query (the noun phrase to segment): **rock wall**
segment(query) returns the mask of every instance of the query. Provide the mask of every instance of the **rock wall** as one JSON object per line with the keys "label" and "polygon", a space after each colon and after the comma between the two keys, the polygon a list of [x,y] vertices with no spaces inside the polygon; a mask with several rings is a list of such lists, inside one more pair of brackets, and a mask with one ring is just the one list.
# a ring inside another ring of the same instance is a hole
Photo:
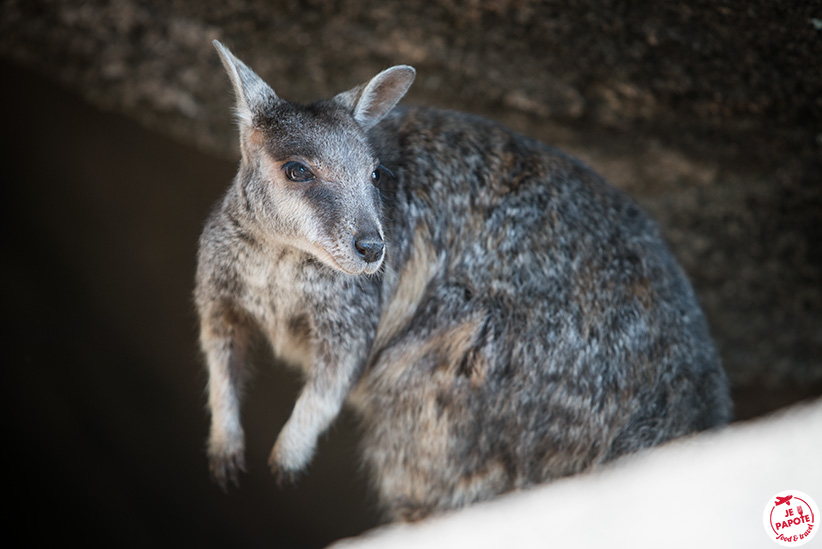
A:
{"label": "rock wall", "polygon": [[635,197],[655,215],[699,292],[736,392],[738,417],[748,417],[822,391],[822,228],[822,5],[818,2],[743,1],[672,3],[630,3],[607,1],[456,0],[291,1],[235,0],[214,7],[211,3],[182,2],[6,0],[0,7],[0,55],[73,89],[94,104],[133,116],[144,124],[223,157],[236,156],[229,84],[209,42],[218,37],[267,79],[282,97],[306,101],[342,90],[397,62],[416,65],[419,76],[407,101],[479,112],[576,154]]}

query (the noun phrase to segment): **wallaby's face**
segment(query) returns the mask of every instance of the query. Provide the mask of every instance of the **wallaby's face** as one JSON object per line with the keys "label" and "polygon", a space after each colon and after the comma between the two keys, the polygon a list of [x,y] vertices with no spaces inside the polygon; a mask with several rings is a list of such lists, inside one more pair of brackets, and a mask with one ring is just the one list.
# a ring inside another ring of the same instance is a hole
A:
{"label": "wallaby's face", "polygon": [[383,72],[366,84],[340,94],[332,99],[306,106],[283,101],[250,69],[218,43],[216,44],[236,91],[242,155],[242,163],[235,184],[240,185],[250,214],[267,236],[311,254],[326,265],[349,274],[372,274],[380,268],[385,253],[380,198],[377,186],[386,174],[369,146],[366,131],[380,120],[399,100],[413,81],[414,71],[409,66],[394,67]]}
{"label": "wallaby's face", "polygon": [[383,234],[379,193],[375,185],[381,177],[379,164],[370,149],[363,131],[343,109],[332,102],[319,108],[309,108],[281,102],[256,117],[246,150],[245,161],[249,175],[248,191],[259,197],[257,217],[268,231],[292,245],[312,254],[328,265],[350,274],[372,273],[378,269],[384,255]]}

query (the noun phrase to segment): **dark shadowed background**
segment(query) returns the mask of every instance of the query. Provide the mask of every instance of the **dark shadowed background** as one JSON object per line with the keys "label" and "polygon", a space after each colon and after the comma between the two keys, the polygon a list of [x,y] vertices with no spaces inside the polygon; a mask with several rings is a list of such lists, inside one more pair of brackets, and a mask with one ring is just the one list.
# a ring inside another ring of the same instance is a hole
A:
{"label": "dark shadowed background", "polygon": [[197,238],[206,214],[233,177],[237,159],[230,87],[209,41],[219,37],[288,99],[309,100],[349,88],[394,63],[411,63],[419,72],[407,101],[481,113],[576,154],[637,199],[655,216],[696,287],[732,382],[738,419],[752,418],[822,392],[822,2],[749,2],[631,3],[596,0],[559,2],[516,1],[230,2],[218,6],[184,2],[53,2],[8,0],[0,5],[0,60],[5,108],[2,144],[6,194],[3,203],[8,255],[3,264],[9,303],[6,336],[11,345],[8,387],[11,529],[28,541],[77,539],[122,544],[314,547],[361,532],[378,522],[365,482],[356,465],[356,419],[345,414],[323,441],[308,474],[296,488],[278,489],[266,471],[266,458],[299,388],[297,380],[261,353],[244,411],[249,472],[227,495],[209,482],[204,446],[208,427],[196,321],[191,298]]}

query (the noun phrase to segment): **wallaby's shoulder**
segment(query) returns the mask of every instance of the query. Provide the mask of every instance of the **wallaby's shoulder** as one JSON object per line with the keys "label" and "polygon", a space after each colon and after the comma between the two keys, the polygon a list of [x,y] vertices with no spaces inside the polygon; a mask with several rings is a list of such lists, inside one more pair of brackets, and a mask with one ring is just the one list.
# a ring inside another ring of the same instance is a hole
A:
{"label": "wallaby's shoulder", "polygon": [[557,148],[517,132],[497,122],[481,116],[457,111],[420,106],[399,106],[371,131],[373,145],[385,165],[396,166],[402,177],[400,193],[428,204],[452,204],[463,196],[471,201],[464,213],[488,216],[492,210],[504,207],[541,211],[540,217],[552,222],[541,232],[551,236],[552,229],[580,239],[593,232],[606,243],[610,239],[617,244],[628,234],[643,235],[655,239],[661,238],[654,222],[634,200],[600,176],[585,163]]}
{"label": "wallaby's shoulder", "polygon": [[[540,179],[543,184],[590,186],[595,195],[600,190],[611,193],[611,185],[584,163],[558,148],[518,132],[494,120],[478,115],[459,111],[423,106],[408,106],[400,105],[385,117],[371,132],[372,143],[386,163],[393,159],[402,166],[455,175],[463,191],[508,192],[516,189],[516,184]],[[464,187],[466,182],[470,185],[473,180],[475,186]]]}
{"label": "wallaby's shoulder", "polygon": [[416,105],[409,106],[399,105],[371,130],[374,143],[378,145],[382,143],[385,147],[411,151],[424,155],[463,156],[467,153],[469,157],[479,155],[486,160],[495,156],[527,156],[533,154],[555,153],[564,156],[559,150],[551,148],[536,140],[520,134],[493,120],[482,116],[465,112],[433,107]]}

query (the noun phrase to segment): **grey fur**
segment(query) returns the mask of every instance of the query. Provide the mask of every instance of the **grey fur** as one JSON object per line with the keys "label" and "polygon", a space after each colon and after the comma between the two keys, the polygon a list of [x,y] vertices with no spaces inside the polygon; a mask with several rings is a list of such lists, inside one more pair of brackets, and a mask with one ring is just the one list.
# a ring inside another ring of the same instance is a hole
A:
{"label": "grey fur", "polygon": [[[209,402],[212,418],[209,452],[213,475],[224,485],[243,467],[243,434],[238,415],[250,332],[262,329],[278,355],[300,367],[307,382],[271,453],[270,465],[279,478],[290,479],[310,462],[317,439],[348,401],[362,419],[362,452],[383,508],[391,519],[407,521],[592,468],[618,456],[729,421],[731,410],[728,386],[694,293],[653,223],[636,204],[577,161],[559,151],[479,117],[425,108],[393,108],[413,81],[412,67],[394,67],[336,98],[305,106],[282,101],[257,75],[216,44],[236,91],[243,159],[233,185],[206,224],[200,244],[196,299],[201,321],[201,341],[209,369]],[[288,163],[298,161],[312,171],[313,181],[288,181]],[[381,175],[379,189],[371,182],[374,171]],[[364,241],[375,248],[364,256]]]}

